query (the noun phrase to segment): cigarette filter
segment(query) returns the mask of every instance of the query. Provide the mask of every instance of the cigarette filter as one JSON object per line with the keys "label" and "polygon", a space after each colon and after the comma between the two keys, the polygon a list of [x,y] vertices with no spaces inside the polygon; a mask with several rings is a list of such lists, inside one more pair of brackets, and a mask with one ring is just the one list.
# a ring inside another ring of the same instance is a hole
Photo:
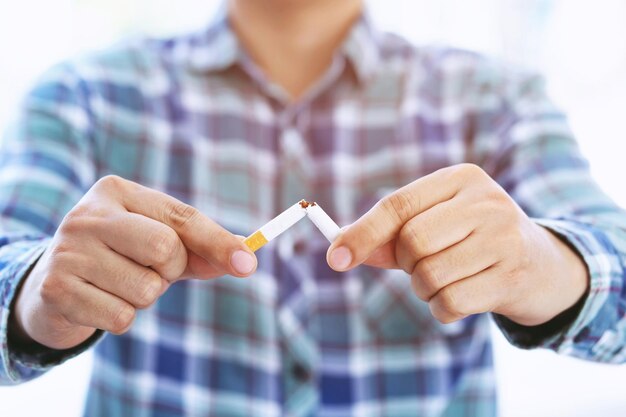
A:
{"label": "cigarette filter", "polygon": [[336,239],[340,232],[340,228],[328,215],[319,205],[314,203],[310,203],[306,209],[306,213],[308,217],[322,233],[331,244],[335,239]]}
{"label": "cigarette filter", "polygon": [[300,220],[306,216],[307,212],[301,203],[296,203],[270,221],[244,240],[244,242],[253,252],[259,249],[265,245],[270,241],[288,229]]}

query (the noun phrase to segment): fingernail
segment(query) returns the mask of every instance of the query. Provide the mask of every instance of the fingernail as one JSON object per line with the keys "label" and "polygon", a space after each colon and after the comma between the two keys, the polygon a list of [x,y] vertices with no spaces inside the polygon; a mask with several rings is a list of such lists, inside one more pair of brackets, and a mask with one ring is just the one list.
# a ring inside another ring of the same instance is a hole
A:
{"label": "fingernail", "polygon": [[337,270],[343,270],[347,268],[352,262],[352,255],[349,249],[344,246],[340,246],[332,251],[329,257],[329,262],[331,267]]}
{"label": "fingernail", "polygon": [[252,272],[256,265],[255,258],[250,254],[242,250],[237,250],[231,257],[231,264],[238,273],[242,275],[246,275]]}

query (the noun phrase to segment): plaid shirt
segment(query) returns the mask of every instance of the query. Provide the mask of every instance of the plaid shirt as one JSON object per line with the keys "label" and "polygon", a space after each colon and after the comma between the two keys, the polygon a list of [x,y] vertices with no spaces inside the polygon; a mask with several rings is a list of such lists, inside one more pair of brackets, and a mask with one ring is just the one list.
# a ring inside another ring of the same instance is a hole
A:
{"label": "plaid shirt", "polygon": [[66,214],[100,176],[115,174],[165,192],[189,203],[236,234],[248,234],[301,197],[318,201],[340,225],[353,222],[385,194],[437,169],[462,162],[478,163],[511,194],[527,214],[566,239],[584,258],[591,276],[590,293],[573,319],[548,335],[497,320],[511,342],[526,347],[542,346],[582,358],[604,361],[624,361],[626,216],[594,183],[562,114],[546,99],[540,79],[504,68],[475,54],[442,48],[416,48],[396,36],[377,32],[365,16],[354,26],[323,78],[300,101],[290,104],[284,91],[269,81],[239,45],[223,13],[207,31],[164,41],[139,41],[59,66],[42,79],[26,99],[19,123],[4,139],[0,164],[0,383],[25,382],[95,344],[95,363],[85,416],[490,416],[497,412],[488,315],[479,315],[445,326],[432,319],[427,305],[414,296],[405,273],[362,267],[347,273],[335,273],[325,264],[326,240],[305,220],[260,251],[258,273],[246,280],[224,277],[209,281],[183,281],[174,285],[153,307],[139,312],[133,328],[124,336],[101,335],[68,352],[53,351],[38,345],[25,352],[7,343],[7,325],[16,289]]}

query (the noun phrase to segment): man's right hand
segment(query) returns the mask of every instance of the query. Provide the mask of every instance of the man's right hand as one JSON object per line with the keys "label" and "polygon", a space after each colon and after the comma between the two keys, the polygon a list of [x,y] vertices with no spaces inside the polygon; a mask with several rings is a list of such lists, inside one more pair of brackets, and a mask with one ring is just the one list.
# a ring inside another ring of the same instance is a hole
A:
{"label": "man's right hand", "polygon": [[15,304],[12,327],[19,342],[33,340],[52,349],[68,349],[86,341],[98,328],[119,335],[129,330],[137,310],[150,306],[162,295],[171,283],[183,277],[207,279],[229,274],[241,277],[250,275],[256,268],[256,258],[239,237],[230,233],[192,207],[167,195],[115,176],[107,176],[98,181],[62,221],[49,246],[26,279]]}

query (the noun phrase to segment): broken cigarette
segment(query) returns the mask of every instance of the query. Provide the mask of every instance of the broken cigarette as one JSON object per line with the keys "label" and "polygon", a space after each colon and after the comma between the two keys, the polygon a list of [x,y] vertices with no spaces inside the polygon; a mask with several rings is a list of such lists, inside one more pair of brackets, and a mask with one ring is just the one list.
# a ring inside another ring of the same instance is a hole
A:
{"label": "broken cigarette", "polygon": [[244,242],[253,252],[259,249],[265,245],[270,241],[284,232],[300,220],[306,216],[306,210],[302,207],[300,203],[296,203],[271,220],[251,235],[246,238]]}
{"label": "broken cigarette", "polygon": [[322,233],[330,243],[331,243],[336,239],[340,232],[340,228],[330,217],[318,204],[312,203],[306,209],[307,215],[309,218]]}
{"label": "broken cigarette", "polygon": [[328,240],[332,243],[340,233],[340,228],[316,202],[309,202],[305,200],[301,201],[293,205],[273,219],[251,235],[245,238],[244,242],[253,252],[256,251],[287,230],[307,215],[309,218]]}

